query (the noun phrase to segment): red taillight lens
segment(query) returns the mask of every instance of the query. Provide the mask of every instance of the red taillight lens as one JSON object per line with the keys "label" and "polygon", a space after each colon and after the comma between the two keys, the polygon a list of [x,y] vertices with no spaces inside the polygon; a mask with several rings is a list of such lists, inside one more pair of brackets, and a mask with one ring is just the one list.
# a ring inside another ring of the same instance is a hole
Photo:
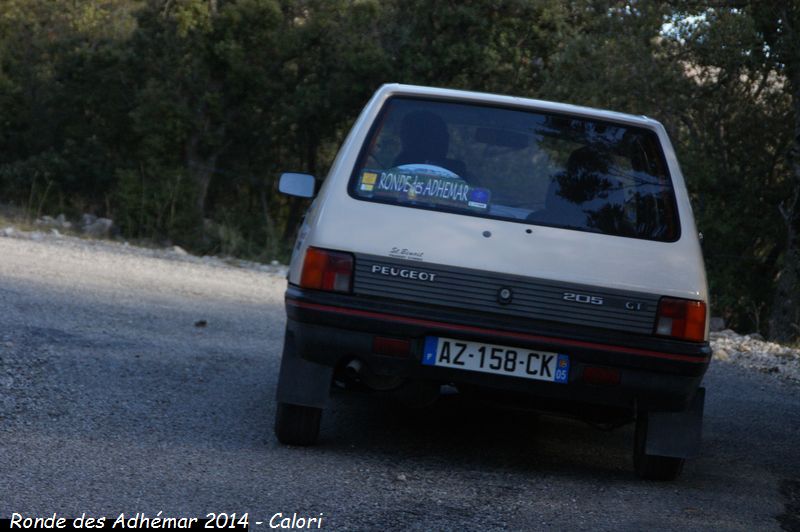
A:
{"label": "red taillight lens", "polygon": [[705,339],[706,308],[705,302],[700,301],[664,297],[659,301],[655,334],[662,336],[667,336],[680,339],[700,342]]}
{"label": "red taillight lens", "polygon": [[351,254],[309,247],[306,252],[301,276],[300,285],[305,288],[342,292],[350,292],[352,287],[353,265],[353,258]]}
{"label": "red taillight lens", "polygon": [[610,386],[615,386],[620,384],[620,373],[618,369],[595,366],[588,366],[583,369],[582,380],[585,382],[590,384]]}
{"label": "red taillight lens", "polygon": [[377,336],[373,338],[373,344],[372,348],[374,353],[387,356],[402,357],[406,357],[410,355],[411,349],[411,342],[408,340]]}

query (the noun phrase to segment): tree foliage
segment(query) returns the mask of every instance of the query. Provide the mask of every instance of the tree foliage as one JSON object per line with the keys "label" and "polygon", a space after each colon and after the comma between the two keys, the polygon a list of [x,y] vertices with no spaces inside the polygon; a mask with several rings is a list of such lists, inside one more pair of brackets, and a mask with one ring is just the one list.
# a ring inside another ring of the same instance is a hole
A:
{"label": "tree foliage", "polygon": [[86,211],[113,217],[125,236],[180,243],[200,252],[220,252],[264,259],[284,258],[306,204],[275,194],[275,181],[281,170],[307,171],[323,178],[339,144],[369,95],[383,83],[393,81],[487,91],[556,100],[654,116],[667,126],[683,166],[704,243],[715,313],[724,315],[734,327],[764,331],[784,340],[800,334],[799,268],[800,192],[800,8],[797,1],[712,3],[585,0],[567,3],[553,0],[473,0],[468,2],[399,0],[0,0],[0,201],[21,205],[32,214],[63,212],[76,216]]}

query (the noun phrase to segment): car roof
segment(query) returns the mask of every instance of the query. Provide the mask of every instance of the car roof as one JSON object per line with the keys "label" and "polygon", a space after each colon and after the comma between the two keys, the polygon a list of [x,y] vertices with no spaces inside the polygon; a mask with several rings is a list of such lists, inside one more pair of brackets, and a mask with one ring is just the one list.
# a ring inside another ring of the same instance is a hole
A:
{"label": "car roof", "polygon": [[383,85],[378,91],[377,95],[381,100],[394,96],[422,97],[509,107],[514,107],[563,114],[568,114],[588,118],[624,123],[651,128],[655,126],[660,126],[660,122],[643,115],[636,115],[558,102],[480,92],[392,83]]}

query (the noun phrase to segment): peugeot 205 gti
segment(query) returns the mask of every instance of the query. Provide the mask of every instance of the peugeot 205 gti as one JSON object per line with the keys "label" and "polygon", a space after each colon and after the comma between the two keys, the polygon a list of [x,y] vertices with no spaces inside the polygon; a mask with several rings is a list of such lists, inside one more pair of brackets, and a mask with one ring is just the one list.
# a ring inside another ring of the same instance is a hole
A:
{"label": "peugeot 205 gti", "polygon": [[701,381],[709,363],[707,285],[699,241],[685,184],[672,146],[661,123],[645,117],[522,98],[394,84],[381,87],[365,107],[342,146],[321,188],[309,174],[283,174],[278,188],[284,193],[313,199],[295,243],[285,298],[287,325],[277,393],[276,435],[283,444],[314,444],[333,380],[349,376],[372,390],[413,392],[416,397],[435,396],[443,385],[465,392],[505,398],[550,412],[636,422],[633,450],[635,470],[643,478],[674,479],[700,444],[704,397]]}

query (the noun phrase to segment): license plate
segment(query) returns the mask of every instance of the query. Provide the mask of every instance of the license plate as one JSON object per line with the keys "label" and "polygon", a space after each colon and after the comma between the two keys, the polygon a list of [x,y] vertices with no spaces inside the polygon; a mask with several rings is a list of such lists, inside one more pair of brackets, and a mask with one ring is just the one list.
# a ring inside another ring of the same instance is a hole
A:
{"label": "license plate", "polygon": [[560,383],[568,382],[569,366],[569,359],[568,355],[499,345],[479,343],[448,338],[426,336],[422,361],[424,365],[456,368],[464,370],[496,374]]}

